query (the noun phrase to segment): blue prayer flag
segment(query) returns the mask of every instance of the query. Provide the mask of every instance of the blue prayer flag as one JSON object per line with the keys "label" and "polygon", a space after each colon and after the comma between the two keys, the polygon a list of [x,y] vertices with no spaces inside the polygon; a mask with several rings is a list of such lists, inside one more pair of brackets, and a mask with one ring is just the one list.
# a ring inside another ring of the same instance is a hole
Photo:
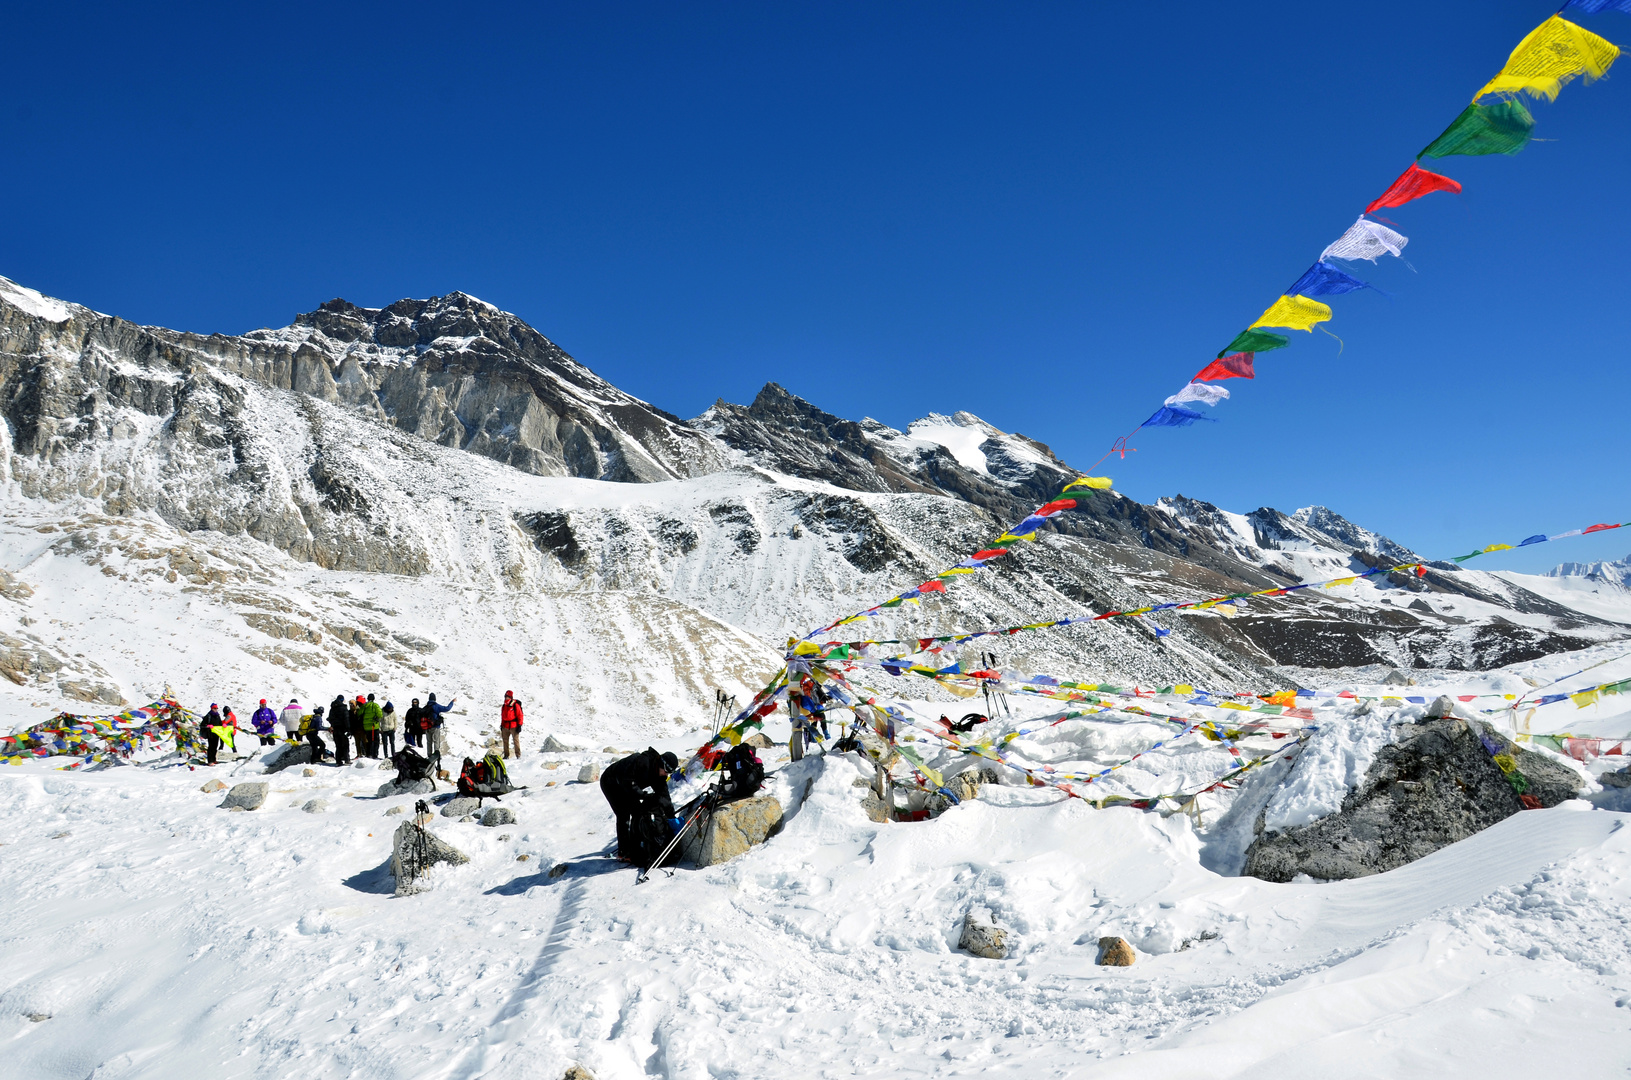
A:
{"label": "blue prayer flag", "polygon": [[1373,287],[1351,276],[1329,263],[1319,260],[1287,291],[1287,294],[1299,294],[1310,297],[1325,295],[1338,295],[1366,288]]}
{"label": "blue prayer flag", "polygon": [[1595,14],[1610,10],[1631,14],[1631,0],[1568,0],[1559,11],[1577,11],[1589,14]]}
{"label": "blue prayer flag", "polygon": [[1187,427],[1198,420],[1210,420],[1212,419],[1192,410],[1175,406],[1161,406],[1141,427]]}
{"label": "blue prayer flag", "polygon": [[[1543,534],[1536,534],[1522,541],[1517,547],[1527,546],[1542,542],[1546,542],[1549,538]],[[1631,3],[1631,0],[1626,1]]]}

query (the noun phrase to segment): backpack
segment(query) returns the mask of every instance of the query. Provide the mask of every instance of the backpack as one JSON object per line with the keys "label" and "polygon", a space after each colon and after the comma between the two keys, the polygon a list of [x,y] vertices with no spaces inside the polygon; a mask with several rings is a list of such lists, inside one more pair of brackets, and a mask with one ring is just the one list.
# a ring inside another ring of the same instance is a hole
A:
{"label": "backpack", "polygon": [[733,747],[722,761],[721,768],[725,775],[721,788],[722,801],[734,801],[750,797],[759,791],[763,783],[765,773],[763,765],[757,760],[752,748],[744,744]]}
{"label": "backpack", "polygon": [[[662,853],[674,839],[675,832],[672,822],[662,817],[655,811],[643,809],[635,813],[631,822],[630,839],[634,850],[623,853],[636,865],[645,869],[652,869]],[[680,850],[678,844],[663,863],[667,865],[678,861]]]}
{"label": "backpack", "polygon": [[489,753],[482,761],[477,762],[465,757],[458,783],[459,795],[480,799],[487,798],[497,798],[513,790],[502,760],[497,754]]}
{"label": "backpack", "polygon": [[405,747],[392,755],[390,760],[398,772],[396,782],[401,785],[407,785],[423,779],[432,779],[433,786],[431,762],[411,747]]}

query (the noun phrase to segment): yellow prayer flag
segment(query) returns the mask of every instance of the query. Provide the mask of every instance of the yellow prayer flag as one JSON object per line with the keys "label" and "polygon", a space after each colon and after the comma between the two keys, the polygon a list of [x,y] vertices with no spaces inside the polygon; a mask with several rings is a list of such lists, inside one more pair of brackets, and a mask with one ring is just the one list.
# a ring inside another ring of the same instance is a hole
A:
{"label": "yellow prayer flag", "polygon": [[1112,479],[1105,477],[1080,477],[1066,485],[1063,490],[1067,491],[1076,487],[1085,487],[1097,490],[1106,490],[1112,487]]}
{"label": "yellow prayer flag", "polygon": [[1352,584],[1358,580],[1357,576],[1343,578],[1334,580],[1323,586],[1328,589],[1340,586]]}
{"label": "yellow prayer flag", "polygon": [[1311,332],[1314,324],[1332,319],[1332,310],[1327,304],[1298,295],[1283,295],[1255,322],[1248,329],[1263,327],[1288,328]]}
{"label": "yellow prayer flag", "polygon": [[1474,100],[1489,94],[1516,94],[1521,92],[1555,101],[1564,83],[1583,74],[1588,81],[1602,76],[1620,54],[1619,47],[1604,39],[1554,14],[1523,39],[1511,54],[1503,70],[1476,94]]}
{"label": "yellow prayer flag", "polygon": [[1598,702],[1599,698],[1599,692],[1598,688],[1593,688],[1569,695],[1571,699],[1575,702],[1578,708],[1583,708]]}
{"label": "yellow prayer flag", "polygon": [[1513,545],[1505,544],[1492,544],[1481,550],[1483,553],[1487,553],[1504,550],[1511,550]]}

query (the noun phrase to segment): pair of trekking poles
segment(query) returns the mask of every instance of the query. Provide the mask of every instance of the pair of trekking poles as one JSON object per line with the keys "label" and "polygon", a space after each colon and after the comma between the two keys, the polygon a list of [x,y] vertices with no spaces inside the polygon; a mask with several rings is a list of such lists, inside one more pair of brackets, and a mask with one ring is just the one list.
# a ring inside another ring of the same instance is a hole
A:
{"label": "pair of trekking poles", "polygon": [[703,813],[710,811],[718,806],[718,786],[716,780],[702,795],[694,811],[676,832],[674,837],[653,862],[651,866],[642,868],[636,878],[637,885],[647,880],[652,868],[661,868],[668,857],[681,842],[685,834]]}

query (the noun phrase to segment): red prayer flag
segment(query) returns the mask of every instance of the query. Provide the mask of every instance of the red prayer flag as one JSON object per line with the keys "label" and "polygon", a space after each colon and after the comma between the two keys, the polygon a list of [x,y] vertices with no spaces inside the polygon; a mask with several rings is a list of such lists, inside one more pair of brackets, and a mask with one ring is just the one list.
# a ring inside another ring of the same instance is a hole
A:
{"label": "red prayer flag", "polygon": [[1052,501],[1044,505],[1034,512],[1033,516],[1039,517],[1048,516],[1061,511],[1071,509],[1077,506],[1077,500],[1066,498]]}
{"label": "red prayer flag", "polygon": [[1462,192],[1462,185],[1451,178],[1425,170],[1413,162],[1406,171],[1380,196],[1366,208],[1365,213],[1370,214],[1381,208],[1397,207],[1422,196],[1438,191]]}
{"label": "red prayer flag", "polygon": [[984,560],[1008,554],[1008,549],[1004,548],[993,548],[984,550],[974,553],[970,558],[974,560]]}
{"label": "red prayer flag", "polygon": [[945,584],[940,581],[932,581],[924,583],[918,587],[918,592],[936,592],[945,593]]}
{"label": "red prayer flag", "polygon": [[1588,534],[1600,531],[1618,528],[1622,526],[1615,524],[1596,524],[1583,530],[1583,534]]}
{"label": "red prayer flag", "polygon": [[1240,352],[1214,361],[1192,378],[1191,382],[1240,378],[1255,379],[1253,364],[1255,354],[1251,352]]}

